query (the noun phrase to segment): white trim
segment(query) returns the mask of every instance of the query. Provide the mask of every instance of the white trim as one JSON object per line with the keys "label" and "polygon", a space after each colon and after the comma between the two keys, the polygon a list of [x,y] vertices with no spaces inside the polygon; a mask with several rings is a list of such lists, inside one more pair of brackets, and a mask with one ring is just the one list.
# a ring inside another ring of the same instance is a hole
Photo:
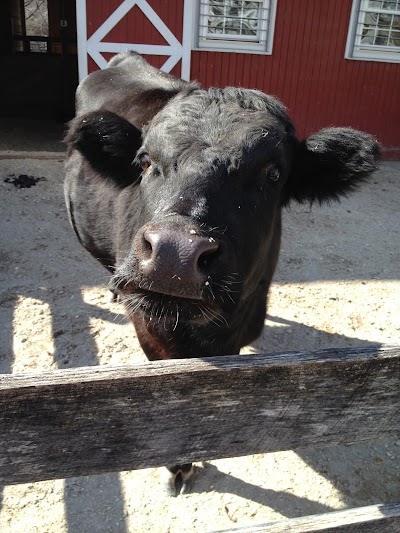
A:
{"label": "white trim", "polygon": [[[345,59],[358,60],[395,63],[400,63],[400,49],[395,52],[393,47],[380,47],[369,45],[363,45],[361,50],[361,44],[357,42],[357,27],[360,22],[360,12],[362,5],[366,5],[364,0],[353,0],[345,51]],[[383,10],[374,10],[370,9],[369,12],[387,12]]]}
{"label": "white trim", "polygon": [[[87,39],[86,26],[87,22],[86,15],[86,0],[76,0],[77,9],[79,72],[80,81],[88,74],[87,55],[91,56],[98,66],[103,69],[108,65],[101,52],[117,53],[129,50],[134,50],[142,54],[149,54],[169,56],[160,69],[168,73],[182,59],[182,79],[190,79],[190,69],[191,49],[188,37],[188,11],[191,21],[191,0],[185,0],[185,6],[183,30],[183,44],[178,40],[146,0],[124,0],[119,6],[92,35],[89,39]],[[135,5],[138,7],[168,43],[168,45],[154,45],[138,43],[120,43],[104,42],[103,40],[108,34],[126,15]]]}
{"label": "white trim", "polygon": [[245,54],[260,55],[264,56],[268,55],[272,55],[264,50],[244,49],[238,49],[237,47],[233,48],[232,46],[227,48],[218,48],[220,49],[210,48],[205,46],[200,48],[196,45],[192,49],[192,51],[201,52],[211,52],[232,53]]}
{"label": "white trim", "polygon": [[182,57],[181,50],[179,50],[179,52],[174,55],[172,54],[165,62],[161,67],[160,71],[161,70],[165,72],[170,72],[179,61]]}
{"label": "white trim", "polygon": [[79,80],[84,79],[88,74],[87,47],[87,30],[86,26],[87,22],[86,11],[86,0],[76,0],[76,12],[77,34],[78,60],[78,64]]}
{"label": "white trim", "polygon": [[353,0],[350,17],[348,34],[346,43],[345,54],[345,58],[349,59],[353,59],[353,52],[355,39],[356,29],[358,21],[358,15],[359,11],[358,6],[358,2]]}
{"label": "white trim", "polygon": [[195,10],[194,7],[194,0],[184,0],[183,26],[182,45],[183,49],[182,56],[182,60],[181,75],[182,79],[186,80],[190,80],[191,54],[192,48],[193,24],[193,19]]}
{"label": "white trim", "polygon": [[89,45],[87,48],[87,52],[92,58],[99,67],[100,69],[104,69],[107,68],[108,63],[105,58],[101,55],[99,51],[94,49],[90,51],[89,50]]}
{"label": "white trim", "polygon": [[270,11],[269,28],[268,35],[267,48],[267,52],[265,53],[272,55],[274,37],[275,29],[276,18],[277,6],[277,0],[271,0],[270,5]]}

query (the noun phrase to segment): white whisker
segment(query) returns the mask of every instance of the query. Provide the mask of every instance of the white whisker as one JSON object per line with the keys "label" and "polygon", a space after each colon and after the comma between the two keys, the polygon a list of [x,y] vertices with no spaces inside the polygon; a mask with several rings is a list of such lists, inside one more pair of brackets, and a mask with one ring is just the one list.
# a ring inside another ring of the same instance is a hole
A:
{"label": "white whisker", "polygon": [[173,331],[175,331],[179,321],[179,312],[178,303],[176,306],[176,321],[173,328]]}

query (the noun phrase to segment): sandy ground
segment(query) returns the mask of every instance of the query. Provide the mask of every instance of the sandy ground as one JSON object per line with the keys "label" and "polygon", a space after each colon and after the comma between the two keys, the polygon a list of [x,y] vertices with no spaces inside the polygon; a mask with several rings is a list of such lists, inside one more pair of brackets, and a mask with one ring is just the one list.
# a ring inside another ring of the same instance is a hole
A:
{"label": "sandy ground", "polygon": [[[395,439],[323,449],[306,449],[215,461],[199,464],[192,493],[176,498],[165,496],[159,483],[160,469],[155,469],[0,487],[0,529],[1,533],[52,532],[84,533],[89,532],[207,532],[344,508],[400,500],[400,435]],[[63,168],[62,161],[0,160],[0,251],[0,373],[20,372],[81,366],[131,363],[144,360],[131,326],[124,317],[120,305],[109,302],[106,271],[81,249],[67,221],[62,192]],[[400,218],[399,214],[400,182],[400,163],[383,163],[381,169],[369,183],[343,203],[323,208],[294,206],[284,214],[284,235],[280,262],[271,293],[269,313],[261,339],[243,352],[278,351],[400,343]],[[26,174],[46,178],[31,188],[19,189],[3,180],[11,174]]]}

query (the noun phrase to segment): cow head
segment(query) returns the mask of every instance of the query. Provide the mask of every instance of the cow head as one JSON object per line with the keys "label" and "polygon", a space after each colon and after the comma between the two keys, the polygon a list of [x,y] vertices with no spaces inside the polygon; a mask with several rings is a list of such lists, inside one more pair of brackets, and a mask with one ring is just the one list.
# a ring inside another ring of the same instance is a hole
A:
{"label": "cow head", "polygon": [[[154,86],[127,91],[119,103],[82,113],[72,123],[67,140],[85,159],[93,179],[107,184],[115,197],[113,215],[115,219],[115,273],[111,284],[124,298],[148,358],[181,357],[194,352],[198,354],[234,353],[259,334],[264,320],[266,295],[276,265],[280,243],[281,208],[294,200],[301,202],[327,202],[338,199],[354,189],[374,170],[379,150],[376,142],[370,135],[347,128],[325,128],[300,143],[285,108],[278,100],[259,91],[233,88],[204,90],[169,77],[175,85],[172,92],[163,74],[152,78]],[[154,107],[154,92],[157,91],[157,105]]]}

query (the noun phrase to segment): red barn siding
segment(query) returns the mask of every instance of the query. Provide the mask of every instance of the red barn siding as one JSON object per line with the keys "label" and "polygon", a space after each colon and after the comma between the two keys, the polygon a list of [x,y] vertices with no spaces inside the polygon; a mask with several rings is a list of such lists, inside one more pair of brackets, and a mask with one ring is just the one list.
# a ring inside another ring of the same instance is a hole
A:
{"label": "red barn siding", "polygon": [[[273,51],[272,55],[199,51],[191,51],[191,79],[197,79],[204,87],[233,85],[260,89],[268,93],[278,96],[287,106],[296,126],[299,136],[303,137],[320,128],[333,125],[342,126],[352,126],[374,134],[384,146],[400,156],[400,108],[399,101],[400,79],[400,64],[378,62],[346,60],[344,57],[352,0],[331,1],[307,0],[296,2],[289,0],[278,0]],[[113,29],[105,40],[119,42],[164,44],[163,38],[144,18],[137,6]],[[175,35],[178,40],[182,40],[183,10],[183,0],[164,1],[150,0],[149,3]],[[88,36],[119,6],[122,0],[87,0]],[[159,68],[167,59],[148,55],[148,60]],[[180,76],[180,62],[172,72]],[[89,66],[90,70],[97,68],[92,61]]]}
{"label": "red barn siding", "polygon": [[323,2],[315,0],[304,0],[297,2],[278,0],[273,52],[271,56],[197,51],[192,52],[191,77],[206,86],[216,85],[220,86],[231,85],[256,88],[279,97],[289,109],[300,136],[306,136],[319,128],[332,125],[356,127],[374,134],[386,148],[400,148],[400,106],[399,102],[400,80],[400,64],[346,60],[344,57],[352,0],[343,0],[339,2]]}

